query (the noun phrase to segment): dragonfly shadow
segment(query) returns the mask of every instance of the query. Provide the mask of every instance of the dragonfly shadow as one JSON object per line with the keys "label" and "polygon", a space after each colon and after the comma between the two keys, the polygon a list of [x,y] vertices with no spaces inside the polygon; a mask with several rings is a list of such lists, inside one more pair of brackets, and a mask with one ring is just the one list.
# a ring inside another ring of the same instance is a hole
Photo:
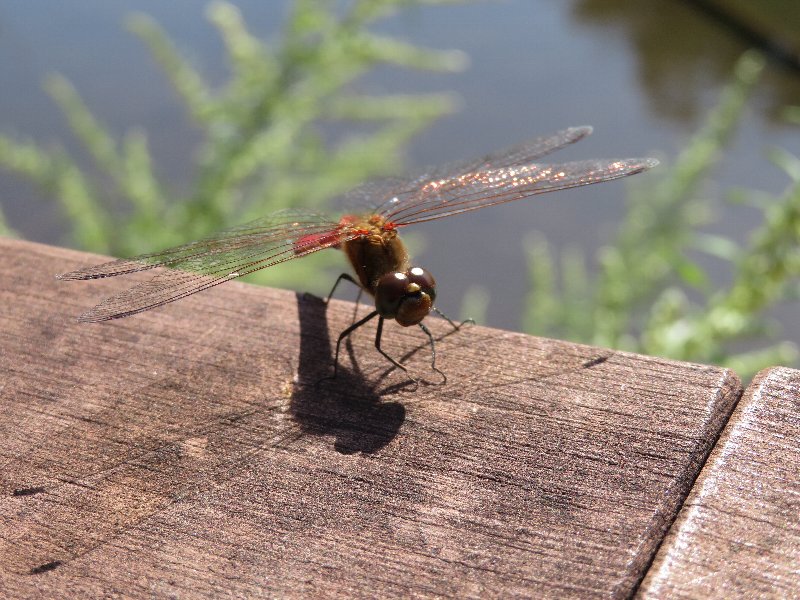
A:
{"label": "dragonfly shadow", "polygon": [[[405,419],[406,409],[400,402],[381,402],[382,396],[409,386],[410,382],[381,389],[382,377],[375,383],[367,381],[357,367],[352,369],[340,365],[336,379],[324,379],[331,375],[333,359],[331,340],[328,332],[327,307],[321,299],[309,295],[297,294],[297,303],[300,327],[300,347],[296,383],[291,397],[290,412],[305,433],[335,436],[334,448],[342,454],[373,453],[388,445],[397,434]],[[353,350],[348,344],[346,348],[349,353]]]}

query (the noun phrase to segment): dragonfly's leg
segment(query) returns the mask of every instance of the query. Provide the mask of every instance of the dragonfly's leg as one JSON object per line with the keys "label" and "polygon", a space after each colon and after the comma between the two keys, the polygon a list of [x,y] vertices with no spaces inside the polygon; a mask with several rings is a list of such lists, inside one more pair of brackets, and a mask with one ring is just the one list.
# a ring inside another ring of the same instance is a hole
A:
{"label": "dragonfly's leg", "polygon": [[443,380],[443,384],[447,382],[447,378],[443,371],[436,367],[436,351],[435,346],[434,339],[430,331],[421,321],[418,325],[427,336],[430,342],[431,350],[432,353],[431,368],[442,376]]}
{"label": "dragonfly's leg", "polygon": [[[384,318],[382,315],[379,319],[376,333],[375,344],[376,349],[387,359],[395,366],[407,372],[407,368],[394,359],[381,349],[380,344],[382,333]],[[376,310],[371,316],[378,313]]]}
{"label": "dragonfly's leg", "polygon": [[359,291],[355,301],[355,306],[351,323],[354,323],[357,316],[359,303],[364,290],[362,286],[350,275],[346,273],[342,273],[337,279],[332,288],[328,296],[324,300],[325,305],[327,306],[332,298],[337,287],[341,280],[346,280],[357,286]]}
{"label": "dragonfly's leg", "polygon": [[364,290],[359,284],[359,290],[357,296],[355,300],[355,304],[353,313],[352,322],[354,322],[357,316],[359,304]]}
{"label": "dragonfly's leg", "polygon": [[454,331],[458,331],[461,327],[468,323],[474,325],[475,323],[474,319],[470,318],[463,320],[461,323],[457,324],[452,320],[445,314],[435,306],[431,309],[443,318],[453,327]]}
{"label": "dragonfly's leg", "polygon": [[359,294],[358,298],[360,299],[361,293],[363,292],[363,288],[361,286],[352,276],[347,273],[340,274],[327,297],[324,301],[327,306],[339,284],[342,280],[346,280],[356,285],[359,289]]}
{"label": "dragonfly's leg", "polygon": [[349,281],[358,287],[358,293],[355,301],[355,305],[351,322],[351,324],[355,322],[358,312],[359,305],[364,289],[353,277],[346,273],[342,273],[337,279],[328,296],[324,300],[325,305],[327,306],[332,298],[335,291],[339,283],[342,279]]}
{"label": "dragonfly's leg", "polygon": [[345,329],[339,336],[337,342],[334,360],[334,373],[332,378],[336,377],[338,373],[338,358],[342,341],[350,335],[353,331],[378,315],[378,311],[373,311],[364,318]]}

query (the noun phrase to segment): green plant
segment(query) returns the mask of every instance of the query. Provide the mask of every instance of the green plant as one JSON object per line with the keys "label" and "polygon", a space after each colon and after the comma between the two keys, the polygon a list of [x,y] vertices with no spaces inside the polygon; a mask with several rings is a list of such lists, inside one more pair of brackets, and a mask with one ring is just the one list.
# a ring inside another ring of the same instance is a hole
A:
{"label": "green plant", "polygon": [[[148,16],[132,16],[128,25],[149,47],[204,137],[196,154],[196,172],[187,192],[176,194],[157,178],[144,131],[131,131],[119,142],[95,119],[72,86],[60,76],[51,76],[45,84],[102,177],[89,177],[68,153],[0,135],[0,166],[33,181],[59,202],[70,226],[73,243],[90,250],[124,257],[197,239],[219,229],[259,217],[287,206],[314,207],[363,180],[398,170],[405,141],[438,117],[453,109],[453,98],[446,94],[376,96],[360,94],[350,84],[376,66],[452,71],[464,66],[461,52],[425,50],[367,30],[370,24],[403,6],[433,4],[438,0],[355,0],[345,10],[326,0],[296,0],[278,44],[270,47],[247,32],[238,10],[228,2],[214,1],[206,12],[225,42],[231,76],[224,85],[214,90],[189,63],[181,58],[164,32]],[[307,260],[293,268],[267,271],[271,284],[292,285],[316,280],[312,274],[326,259]],[[333,144],[324,140],[331,125],[341,121],[361,122],[360,133]]]}
{"label": "green plant", "polygon": [[[738,62],[734,80],[704,126],[655,185],[633,191],[627,213],[614,242],[602,250],[596,275],[590,275],[584,255],[571,248],[557,258],[542,236],[532,236],[527,243],[531,289],[523,326],[528,330],[598,345],[685,360],[730,366],[746,378],[767,365],[794,363],[799,353],[793,344],[781,341],[756,351],[735,351],[741,341],[767,338],[772,330],[764,312],[788,296],[800,273],[800,160],[783,152],[773,152],[772,160],[790,176],[791,183],[783,197],[759,201],[765,219],[746,243],[703,233],[699,229],[714,217],[710,201],[699,198],[695,192],[719,157],[724,144],[738,122],[750,90],[754,86],[764,65],[762,57],[749,52]],[[706,253],[727,264],[731,282],[722,288],[713,284],[696,251]]]}

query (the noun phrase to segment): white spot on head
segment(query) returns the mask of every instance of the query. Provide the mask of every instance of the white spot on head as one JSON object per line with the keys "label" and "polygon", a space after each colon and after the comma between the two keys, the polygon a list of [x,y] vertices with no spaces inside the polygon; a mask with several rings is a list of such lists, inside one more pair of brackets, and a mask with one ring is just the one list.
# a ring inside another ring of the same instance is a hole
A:
{"label": "white spot on head", "polygon": [[399,272],[395,272],[394,275],[395,278],[402,281],[403,280],[407,279],[407,276],[403,273]]}
{"label": "white spot on head", "polygon": [[422,276],[424,273],[423,269],[419,267],[413,267],[410,271],[411,274],[417,276]]}

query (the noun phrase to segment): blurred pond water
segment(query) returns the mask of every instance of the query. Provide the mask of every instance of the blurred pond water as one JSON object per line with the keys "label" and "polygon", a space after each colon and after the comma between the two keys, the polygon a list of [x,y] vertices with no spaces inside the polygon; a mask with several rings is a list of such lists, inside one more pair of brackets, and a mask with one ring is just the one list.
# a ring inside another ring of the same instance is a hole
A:
{"label": "blurred pond water", "polygon": [[[602,0],[509,0],[408,10],[380,25],[380,29],[429,47],[462,49],[470,58],[470,68],[457,75],[442,75],[393,70],[380,71],[357,83],[362,90],[379,93],[452,90],[461,97],[461,109],[416,138],[409,151],[409,167],[474,157],[565,126],[590,124],[596,128],[592,137],[554,156],[554,160],[655,155],[670,162],[696,130],[730,78],[734,62],[750,46],[743,37],[688,2],[657,0],[630,2]],[[124,17],[135,10],[149,14],[163,26],[180,48],[213,82],[225,79],[224,53],[217,34],[204,18],[205,0],[142,1],[86,0],[79,2],[0,0],[0,132],[76,148],[60,116],[40,86],[45,74],[58,71],[72,81],[92,110],[117,134],[137,125],[146,129],[161,173],[177,187],[188,179],[195,132],[147,50],[124,26]],[[624,210],[625,183],[612,183],[537,197],[529,201],[418,226],[427,243],[416,259],[437,276],[441,308],[456,315],[467,287],[479,283],[492,293],[486,324],[517,330],[527,287],[522,240],[531,229],[543,232],[558,247],[578,244],[591,254],[611,238]],[[789,182],[784,174],[765,159],[765,149],[778,146],[800,155],[798,129],[779,120],[780,109],[789,104],[800,104],[800,75],[788,68],[772,64],[756,91],[746,115],[705,193],[724,198],[727,190],[737,186],[779,194]],[[0,175],[0,201],[11,225],[29,239],[56,244],[64,242],[57,212],[24,182]],[[236,1],[253,33],[269,38],[278,32],[286,11],[286,2]],[[720,202],[722,221],[711,230],[743,236],[756,225],[759,213],[746,208],[728,209]],[[787,338],[800,343],[800,324],[795,306],[777,309]]]}

